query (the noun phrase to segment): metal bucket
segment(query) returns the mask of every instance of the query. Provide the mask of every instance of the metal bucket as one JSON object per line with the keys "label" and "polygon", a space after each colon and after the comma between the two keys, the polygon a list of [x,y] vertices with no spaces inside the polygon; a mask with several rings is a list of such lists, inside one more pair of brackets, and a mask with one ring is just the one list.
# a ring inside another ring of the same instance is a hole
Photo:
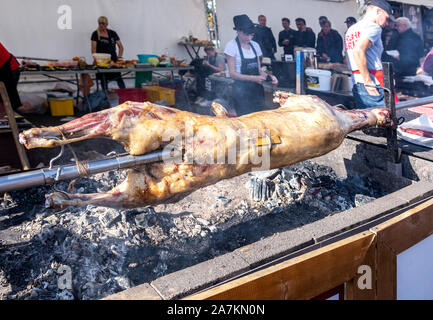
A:
{"label": "metal bucket", "polygon": [[305,68],[311,68],[316,69],[318,68],[317,64],[316,49],[311,48],[307,48],[302,50],[304,53],[304,62]]}

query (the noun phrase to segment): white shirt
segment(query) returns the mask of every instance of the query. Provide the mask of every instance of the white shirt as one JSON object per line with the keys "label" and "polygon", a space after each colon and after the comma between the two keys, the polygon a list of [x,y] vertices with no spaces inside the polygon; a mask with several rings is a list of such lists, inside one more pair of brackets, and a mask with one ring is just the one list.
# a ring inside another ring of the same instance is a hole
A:
{"label": "white shirt", "polygon": [[[359,70],[353,56],[353,50],[361,37],[367,37],[371,41],[372,45],[370,48],[366,50],[367,68],[369,70],[383,70],[381,59],[381,57],[383,50],[383,46],[381,38],[382,30],[380,26],[373,22],[363,19],[349,28],[345,37],[345,43],[349,68],[353,71]],[[354,74],[354,81],[364,83],[360,74]]]}
{"label": "white shirt", "polygon": [[[226,46],[224,52],[226,54],[230,56],[235,57],[235,70],[237,73],[241,73],[241,59],[238,46],[236,40],[234,39],[230,41],[229,41]],[[243,53],[244,59],[250,59],[255,57],[252,47],[248,50],[241,47]],[[253,41],[250,41],[250,46],[254,46],[255,51],[256,49],[257,57],[263,55],[260,47],[259,44]]]}

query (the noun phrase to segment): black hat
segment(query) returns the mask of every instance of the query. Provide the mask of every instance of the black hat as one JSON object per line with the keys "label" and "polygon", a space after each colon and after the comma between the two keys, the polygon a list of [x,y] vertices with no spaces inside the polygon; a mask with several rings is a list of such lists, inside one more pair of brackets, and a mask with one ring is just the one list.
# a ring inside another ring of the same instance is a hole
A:
{"label": "black hat", "polygon": [[357,21],[355,18],[350,16],[351,17],[347,17],[347,19],[343,22],[346,23],[356,23]]}
{"label": "black hat", "polygon": [[393,22],[397,21],[393,15],[393,10],[390,4],[385,0],[370,0],[368,3],[368,5],[372,5],[380,8],[387,12],[390,17],[390,20]]}
{"label": "black hat", "polygon": [[239,30],[247,34],[250,34],[255,32],[255,26],[254,24],[248,16],[244,14],[240,15],[234,16],[233,20],[235,28],[234,26],[233,30]]}

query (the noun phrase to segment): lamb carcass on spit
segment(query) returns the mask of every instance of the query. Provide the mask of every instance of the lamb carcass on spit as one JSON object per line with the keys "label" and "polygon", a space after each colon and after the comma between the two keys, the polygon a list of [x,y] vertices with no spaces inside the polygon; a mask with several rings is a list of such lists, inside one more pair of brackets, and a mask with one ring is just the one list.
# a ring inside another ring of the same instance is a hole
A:
{"label": "lamb carcass on spit", "polygon": [[[149,103],[126,102],[118,106],[98,112],[89,114],[57,127],[33,128],[20,133],[20,142],[28,148],[53,147],[90,138],[99,137],[111,138],[121,143],[131,155],[139,155],[167,147],[184,150],[181,161],[166,161],[151,163],[129,170],[126,180],[108,192],[87,194],[65,194],[57,192],[46,195],[47,203],[53,207],[93,205],[130,208],[179,200],[193,191],[222,180],[246,173],[257,168],[264,170],[282,167],[326,154],[339,146],[346,135],[352,131],[375,126],[388,127],[392,124],[388,109],[381,108],[349,111],[330,106],[316,96],[301,96],[279,91],[274,94],[274,101],[281,105],[277,109],[262,111],[234,118],[229,118],[225,109],[216,103],[212,104],[215,116],[205,116]],[[271,142],[277,140],[276,144]]]}

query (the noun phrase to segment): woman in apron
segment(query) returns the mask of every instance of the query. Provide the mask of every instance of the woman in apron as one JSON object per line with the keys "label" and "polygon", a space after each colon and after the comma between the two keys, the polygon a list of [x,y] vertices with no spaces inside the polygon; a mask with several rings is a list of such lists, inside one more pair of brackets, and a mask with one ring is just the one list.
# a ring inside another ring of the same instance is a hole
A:
{"label": "woman in apron", "polygon": [[253,23],[247,15],[238,15],[233,18],[235,27],[234,28],[237,32],[237,37],[229,42],[227,44],[224,52],[226,57],[230,77],[235,81],[232,87],[232,94],[235,105],[236,112],[238,116],[262,110],[265,108],[264,89],[262,85],[263,81],[271,81],[273,85],[277,85],[279,80],[274,76],[269,76],[261,70],[261,66],[260,62],[262,54],[260,47],[257,43],[251,40],[254,37],[255,27]]}
{"label": "woman in apron", "polygon": [[[98,29],[93,32],[91,38],[91,50],[92,54],[97,53],[106,53],[111,55],[111,61],[116,62],[122,58],[123,52],[123,46],[117,33],[112,30],[107,28],[108,24],[108,19],[104,16],[98,17]],[[119,88],[125,88],[125,84],[121,76],[121,72],[115,73],[96,74],[96,78],[101,81],[101,85],[104,90],[108,90],[108,81],[115,80],[117,83]],[[119,48],[119,55],[117,55],[116,50],[116,46],[120,47]]]}

